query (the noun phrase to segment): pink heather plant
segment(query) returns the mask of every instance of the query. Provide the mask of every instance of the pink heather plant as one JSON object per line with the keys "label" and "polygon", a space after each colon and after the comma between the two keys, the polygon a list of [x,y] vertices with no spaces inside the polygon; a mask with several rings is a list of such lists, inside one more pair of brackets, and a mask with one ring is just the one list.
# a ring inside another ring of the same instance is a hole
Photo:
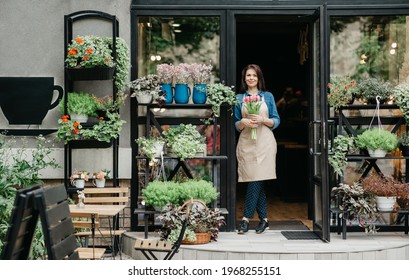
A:
{"label": "pink heather plant", "polygon": [[159,75],[160,83],[165,84],[172,83],[173,81],[174,69],[173,71],[174,66],[171,64],[158,64],[156,70],[158,77]]}
{"label": "pink heather plant", "polygon": [[190,65],[185,63],[180,63],[182,64],[175,65],[173,68],[173,75],[175,84],[188,84],[191,78],[190,71]]}
{"label": "pink heather plant", "polygon": [[213,66],[209,64],[199,64],[195,63],[190,65],[190,72],[192,80],[194,84],[206,84],[209,80]]}

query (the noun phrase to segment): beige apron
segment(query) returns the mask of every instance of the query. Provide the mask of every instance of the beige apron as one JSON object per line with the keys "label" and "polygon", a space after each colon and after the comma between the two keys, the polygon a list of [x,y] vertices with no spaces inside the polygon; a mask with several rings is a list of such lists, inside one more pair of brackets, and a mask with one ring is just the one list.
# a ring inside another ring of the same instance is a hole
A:
{"label": "beige apron", "polygon": [[[272,179],[276,179],[276,165],[277,143],[271,128],[264,125],[259,125],[257,128],[257,139],[251,139],[251,128],[246,127],[241,131],[238,143],[236,148],[236,152],[238,163],[238,182],[245,182],[267,180]],[[259,115],[264,116],[264,118],[268,118],[268,108],[263,99],[259,112]],[[246,108],[242,105],[242,115],[244,119],[248,114]]]}

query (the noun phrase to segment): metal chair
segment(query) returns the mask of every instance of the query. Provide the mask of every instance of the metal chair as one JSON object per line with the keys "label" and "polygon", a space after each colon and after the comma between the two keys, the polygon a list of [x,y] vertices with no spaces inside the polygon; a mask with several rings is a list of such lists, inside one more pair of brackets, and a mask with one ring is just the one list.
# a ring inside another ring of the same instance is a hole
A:
{"label": "metal chair", "polygon": [[[153,239],[136,240],[134,247],[134,250],[141,251],[144,256],[149,260],[159,260],[155,253],[167,253],[162,260],[171,260],[175,254],[179,251],[182,241],[185,237],[185,232],[189,222],[189,218],[186,218],[183,222],[181,230],[177,241],[173,244],[167,241],[159,240],[158,239],[152,240]],[[185,202],[183,206],[186,211],[186,217],[189,217],[189,215],[193,205],[193,199]]]}

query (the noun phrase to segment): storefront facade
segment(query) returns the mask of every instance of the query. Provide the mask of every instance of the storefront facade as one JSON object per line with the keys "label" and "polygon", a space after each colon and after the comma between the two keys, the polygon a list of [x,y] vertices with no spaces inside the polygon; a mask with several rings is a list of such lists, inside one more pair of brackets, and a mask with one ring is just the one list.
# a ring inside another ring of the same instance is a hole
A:
{"label": "storefront facade", "polygon": [[[346,75],[358,78],[381,76],[395,85],[407,82],[409,70],[409,51],[406,47],[409,43],[409,5],[403,1],[346,1],[174,1],[152,1],[134,0],[131,5],[131,45],[132,79],[154,72],[158,63],[209,63],[213,65],[213,82],[223,81],[228,85],[239,85],[241,68],[250,63],[259,64],[263,70],[268,88],[278,101],[286,88],[292,88],[302,100],[296,109],[282,111],[283,125],[275,134],[286,158],[278,158],[279,179],[271,185],[282,189],[278,193],[282,196],[288,191],[290,197],[301,197],[308,202],[308,216],[313,222],[313,230],[325,241],[329,241],[330,223],[330,190],[333,184],[328,161],[330,130],[330,119],[334,117],[334,113],[327,104],[327,85],[332,75]],[[227,231],[235,230],[237,191],[235,149],[236,136],[231,115],[225,112],[221,130],[220,154],[226,155],[229,160],[220,162],[217,181],[220,194],[219,206],[228,209]],[[138,185],[138,174],[132,174],[132,186]],[[137,200],[138,190],[132,189],[132,202]],[[297,166],[300,157],[306,157],[305,164]],[[131,128],[131,139],[137,138],[137,132]],[[137,126],[137,120],[131,117],[131,127]],[[137,220],[132,220],[132,228],[137,229]],[[305,185],[301,190],[294,187],[298,184]],[[131,208],[138,207],[135,202]],[[293,177],[302,178],[294,181]]]}

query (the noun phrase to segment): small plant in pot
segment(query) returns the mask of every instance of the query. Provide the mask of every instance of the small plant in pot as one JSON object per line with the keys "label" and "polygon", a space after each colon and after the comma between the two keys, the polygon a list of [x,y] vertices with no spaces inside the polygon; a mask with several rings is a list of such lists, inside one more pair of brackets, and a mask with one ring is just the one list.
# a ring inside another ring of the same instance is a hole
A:
{"label": "small plant in pot", "polygon": [[143,76],[130,82],[129,86],[132,92],[131,97],[136,97],[139,103],[150,103],[153,101],[160,101],[165,100],[164,95],[160,94],[162,92],[160,82],[159,76],[153,74],[149,74],[151,75]]}
{"label": "small plant in pot", "polygon": [[361,134],[356,137],[355,143],[357,147],[363,149],[367,149],[370,155],[376,157],[383,157],[386,153],[396,149],[398,144],[398,140],[396,134],[390,132],[390,131],[383,129],[379,127],[373,127],[375,128],[370,128],[366,130]]}
{"label": "small plant in pot", "polygon": [[180,186],[177,182],[168,181],[162,182],[164,181],[154,180],[156,181],[149,182],[145,189],[142,190],[143,202],[146,206],[151,206],[156,210],[161,211],[166,204],[170,203],[174,204],[179,205],[180,197]]}
{"label": "small plant in pot", "polygon": [[340,107],[348,105],[353,103],[354,99],[354,94],[356,90],[356,82],[348,76],[343,77],[333,76],[327,86],[328,88],[328,104],[336,110]]}
{"label": "small plant in pot", "polygon": [[67,112],[70,116],[71,120],[81,122],[87,122],[88,116],[92,116],[96,117],[97,116],[96,112],[97,108],[95,101],[90,93],[82,92],[70,92],[60,101],[59,105],[59,109],[62,114],[64,114],[64,103],[66,96],[68,96],[67,107]]}
{"label": "small plant in pot", "polygon": [[171,242],[175,243],[181,231],[182,224],[185,219],[190,219],[186,231],[185,240],[181,243],[186,244],[203,244],[209,242],[210,240],[217,241],[218,236],[221,226],[225,224],[224,218],[221,214],[219,208],[208,208],[204,203],[199,200],[194,200],[194,204],[188,218],[182,210],[183,206],[170,204],[166,205],[162,213],[158,218],[162,223],[162,227],[159,232],[161,239],[166,239]]}
{"label": "small plant in pot", "polygon": [[93,180],[93,184],[97,187],[104,187],[105,185],[106,179],[110,179],[109,175],[111,170],[103,169],[96,172],[93,172],[92,178]]}
{"label": "small plant in pot", "polygon": [[397,189],[395,185],[397,181],[377,174],[373,174],[362,179],[361,181],[363,189],[373,194],[376,198],[377,208],[382,211],[390,211],[394,209],[397,195],[398,195]]}
{"label": "small plant in pot", "polygon": [[358,86],[359,97],[364,100],[364,102],[371,104],[376,104],[376,98],[379,97],[379,102],[382,104],[389,100],[393,92],[393,87],[388,81],[384,81],[378,78],[367,78],[367,79],[359,81]]}
{"label": "small plant in pot", "polygon": [[365,233],[376,233],[377,229],[374,223],[379,215],[377,211],[376,204],[375,196],[371,193],[363,189],[360,183],[355,182],[353,185],[343,184],[338,185],[340,186],[332,188],[331,196],[339,202],[339,207],[341,211],[339,215],[341,219],[342,218],[346,220],[358,222],[359,226],[365,229]]}

